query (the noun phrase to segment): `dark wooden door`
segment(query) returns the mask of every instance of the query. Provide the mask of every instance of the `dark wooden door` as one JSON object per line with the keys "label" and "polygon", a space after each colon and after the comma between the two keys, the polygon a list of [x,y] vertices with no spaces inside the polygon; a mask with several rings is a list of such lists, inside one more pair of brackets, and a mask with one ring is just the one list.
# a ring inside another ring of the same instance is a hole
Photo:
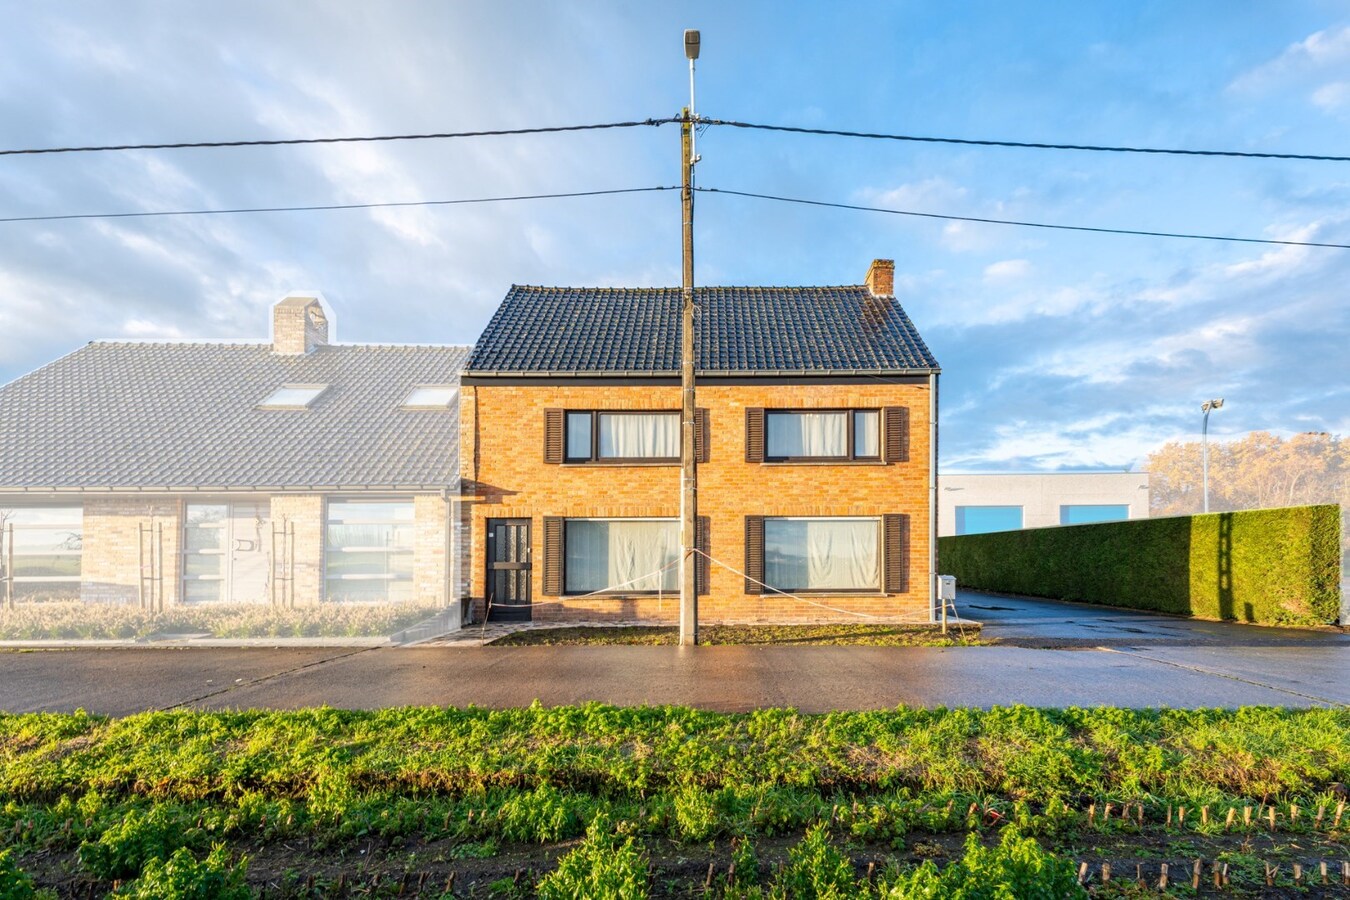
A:
{"label": "dark wooden door", "polygon": [[529,621],[531,617],[531,519],[488,519],[487,526],[487,592],[489,621]]}

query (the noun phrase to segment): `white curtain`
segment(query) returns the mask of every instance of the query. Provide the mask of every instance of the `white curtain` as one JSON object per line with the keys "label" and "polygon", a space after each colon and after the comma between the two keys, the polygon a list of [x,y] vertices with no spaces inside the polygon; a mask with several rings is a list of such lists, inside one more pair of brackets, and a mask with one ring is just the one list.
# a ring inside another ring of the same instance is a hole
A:
{"label": "white curtain", "polygon": [[876,411],[860,411],[854,413],[854,456],[859,457],[876,457],[880,455],[879,449],[880,413]]}
{"label": "white curtain", "polygon": [[879,525],[876,519],[829,519],[809,520],[765,519],[765,582],[781,590],[834,590],[843,589],[876,590],[880,588]]}
{"label": "white curtain", "polygon": [[678,568],[673,565],[659,572],[663,567],[677,560],[679,552],[678,523],[664,520],[570,520],[566,523],[565,544],[565,588],[568,593],[585,593],[613,588],[623,591],[677,590]]}
{"label": "white curtain", "polygon": [[680,423],[678,414],[666,413],[638,414],[600,414],[600,458],[676,458],[680,456]]}
{"label": "white curtain", "polygon": [[768,413],[767,418],[767,455],[771,457],[844,457],[848,456],[847,433],[847,412],[792,412],[788,413]]}

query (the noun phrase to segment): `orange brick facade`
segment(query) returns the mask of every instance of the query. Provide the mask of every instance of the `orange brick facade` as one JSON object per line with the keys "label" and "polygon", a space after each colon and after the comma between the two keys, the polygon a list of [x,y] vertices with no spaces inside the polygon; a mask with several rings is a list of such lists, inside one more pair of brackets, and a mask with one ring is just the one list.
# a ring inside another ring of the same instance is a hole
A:
{"label": "orange brick facade", "polygon": [[[927,622],[930,600],[931,405],[929,381],[922,379],[875,379],[852,383],[779,385],[766,382],[700,385],[696,405],[708,412],[709,460],[699,465],[699,515],[709,517],[709,555],[737,571],[745,568],[745,516],[874,516],[907,513],[910,527],[908,591],[899,594],[809,595],[796,599],[770,593],[746,594],[744,577],[717,564],[710,567],[709,593],[699,599],[702,622],[874,622],[874,618]],[[534,621],[677,621],[678,595],[615,594],[584,598],[552,597],[543,594],[543,517],[678,517],[679,465],[551,465],[544,460],[545,409],[677,410],[680,402],[679,386],[469,383],[461,389],[461,468],[470,536],[466,566],[468,592],[481,616],[486,594],[486,523],[489,518],[529,518],[532,523],[533,561],[531,587]],[[909,408],[909,460],[895,463],[752,463],[746,461],[746,409],[876,408],[893,406]]]}

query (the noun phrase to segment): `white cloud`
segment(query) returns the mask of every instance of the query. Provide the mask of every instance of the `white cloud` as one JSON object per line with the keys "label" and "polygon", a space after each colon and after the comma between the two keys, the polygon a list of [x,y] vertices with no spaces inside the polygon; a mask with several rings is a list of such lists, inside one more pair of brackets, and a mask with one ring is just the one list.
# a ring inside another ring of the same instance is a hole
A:
{"label": "white cloud", "polygon": [[1277,56],[1245,72],[1230,83],[1229,89],[1238,92],[1258,92],[1267,90],[1288,79],[1350,62],[1350,25],[1315,32],[1303,40],[1290,45]]}
{"label": "white cloud", "polygon": [[1327,112],[1332,113],[1339,112],[1350,108],[1350,81],[1338,81],[1325,84],[1314,90],[1310,98],[1313,104]]}
{"label": "white cloud", "polygon": [[984,269],[983,278],[986,283],[1004,283],[1022,279],[1030,275],[1032,268],[1030,261],[1025,259],[1009,259],[996,262],[989,265]]}

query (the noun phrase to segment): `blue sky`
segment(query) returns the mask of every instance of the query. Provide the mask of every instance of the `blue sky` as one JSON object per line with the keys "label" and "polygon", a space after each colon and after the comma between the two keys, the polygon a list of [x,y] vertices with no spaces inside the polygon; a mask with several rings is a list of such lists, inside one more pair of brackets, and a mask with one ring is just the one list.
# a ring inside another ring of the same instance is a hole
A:
{"label": "blue sky", "polygon": [[[0,147],[418,132],[609,121],[675,114],[687,100],[681,29],[702,29],[698,109],[707,116],[782,124],[961,137],[1343,154],[1350,129],[1350,6],[1343,2],[785,3],[175,3],[0,0]],[[949,470],[1126,468],[1166,441],[1196,436],[1202,399],[1225,396],[1212,433],[1350,431],[1350,251],[1112,237],[960,224],[703,195],[696,216],[699,284],[857,284],[874,256],[896,258],[898,295],[943,365],[942,465]],[[666,194],[469,207],[44,223],[0,223],[0,383],[97,338],[266,337],[268,306],[290,289],[321,289],[335,310],[339,340],[471,343],[510,284],[678,285],[678,196]],[[711,129],[699,139],[701,185],[930,212],[1113,227],[1350,242],[1350,164],[1132,156],[895,143]],[[0,216],[438,199],[677,183],[678,133],[669,128],[464,141],[0,158]]]}

